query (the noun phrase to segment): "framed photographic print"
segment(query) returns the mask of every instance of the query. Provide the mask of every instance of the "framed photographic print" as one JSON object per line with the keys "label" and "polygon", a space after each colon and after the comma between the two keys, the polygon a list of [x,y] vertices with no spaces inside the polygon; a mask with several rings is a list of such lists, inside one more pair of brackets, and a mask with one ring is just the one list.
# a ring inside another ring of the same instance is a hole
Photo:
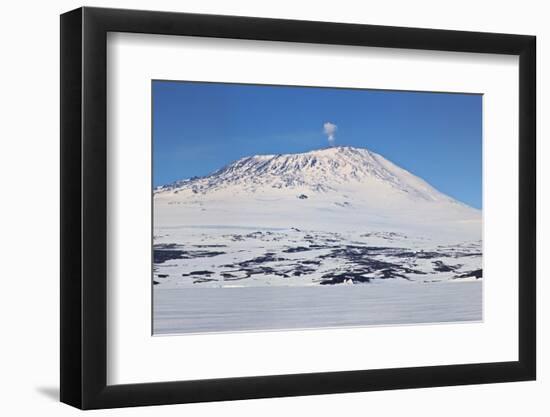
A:
{"label": "framed photographic print", "polygon": [[147,11],[83,8],[61,15],[61,401],[85,409],[531,380],[536,376],[535,177],[535,37],[529,36]]}

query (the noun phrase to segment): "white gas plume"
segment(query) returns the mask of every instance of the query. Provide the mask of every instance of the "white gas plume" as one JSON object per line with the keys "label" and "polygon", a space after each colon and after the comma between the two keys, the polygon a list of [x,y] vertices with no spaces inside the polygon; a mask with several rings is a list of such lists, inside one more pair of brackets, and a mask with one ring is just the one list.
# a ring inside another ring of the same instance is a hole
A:
{"label": "white gas plume", "polygon": [[333,146],[335,141],[335,133],[337,130],[337,125],[330,122],[325,122],[323,126],[324,130],[324,132],[327,136],[328,138],[329,146]]}

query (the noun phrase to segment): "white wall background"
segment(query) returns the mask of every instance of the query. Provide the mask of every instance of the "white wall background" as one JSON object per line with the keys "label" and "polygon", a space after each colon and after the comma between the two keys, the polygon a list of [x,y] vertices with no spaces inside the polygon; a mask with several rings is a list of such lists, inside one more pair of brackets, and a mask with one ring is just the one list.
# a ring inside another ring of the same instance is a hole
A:
{"label": "white wall background", "polygon": [[[0,348],[0,412],[9,416],[41,414],[65,416],[78,414],[76,410],[57,402],[58,390],[59,218],[59,14],[82,5],[79,1],[62,0],[55,2],[10,2],[3,5],[0,38],[2,57],[0,68],[1,143],[0,178],[2,194],[0,222],[2,265],[0,300],[0,319],[2,334]],[[320,20],[388,25],[533,34],[538,40],[539,238],[539,379],[534,382],[291,398],[99,411],[93,415],[167,416],[172,415],[215,416],[328,415],[379,415],[438,416],[515,415],[544,416],[550,408],[547,398],[550,387],[550,363],[548,359],[550,330],[546,320],[550,315],[550,303],[542,302],[550,296],[550,286],[546,279],[543,259],[550,249],[550,223],[539,214],[550,209],[550,192],[543,190],[544,182],[550,178],[550,164],[542,165],[550,156],[550,148],[543,140],[549,129],[543,100],[550,96],[550,86],[543,73],[549,73],[550,32],[545,1],[495,1],[464,0],[451,2],[425,0],[376,2],[344,0],[334,2],[283,0],[264,2],[249,0],[189,0],[185,2],[158,0],[88,1],[85,5]]]}

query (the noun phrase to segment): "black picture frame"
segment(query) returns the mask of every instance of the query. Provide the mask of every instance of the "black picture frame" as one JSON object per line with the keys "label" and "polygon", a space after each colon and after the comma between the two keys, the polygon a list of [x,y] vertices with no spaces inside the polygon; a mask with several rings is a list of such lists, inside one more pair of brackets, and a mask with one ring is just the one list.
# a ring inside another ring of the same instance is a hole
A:
{"label": "black picture frame", "polygon": [[[83,7],[61,16],[61,368],[61,401],[82,409],[90,409],[336,393],[534,380],[536,376],[536,121],[536,38],[531,36],[380,26],[162,12],[94,8]],[[107,180],[106,41],[108,32],[122,32],[328,44],[519,55],[519,319],[519,361],[504,362],[282,375],[120,385],[107,385],[107,276],[106,272],[107,244]]]}

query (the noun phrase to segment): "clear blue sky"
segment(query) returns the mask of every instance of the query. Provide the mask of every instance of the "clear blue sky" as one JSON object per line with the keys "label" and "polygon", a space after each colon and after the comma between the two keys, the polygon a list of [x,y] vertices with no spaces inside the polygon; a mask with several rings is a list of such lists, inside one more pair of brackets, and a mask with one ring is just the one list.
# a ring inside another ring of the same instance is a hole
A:
{"label": "clear blue sky", "polygon": [[257,154],[295,153],[328,147],[327,137],[323,131],[323,124],[328,121],[338,126],[335,138],[335,146],[364,147],[376,152],[425,180],[441,191],[476,208],[482,208],[482,95],[297,87],[267,86],[212,83],[153,81],[153,106],[154,186],[166,184],[179,179],[205,175],[241,157]]}

